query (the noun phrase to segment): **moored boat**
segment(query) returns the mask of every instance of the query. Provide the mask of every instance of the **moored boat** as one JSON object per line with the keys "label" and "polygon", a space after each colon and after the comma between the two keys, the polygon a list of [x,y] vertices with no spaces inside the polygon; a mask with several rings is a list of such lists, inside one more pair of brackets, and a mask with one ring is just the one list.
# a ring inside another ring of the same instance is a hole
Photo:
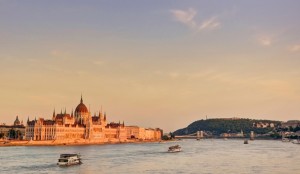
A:
{"label": "moored boat", "polygon": [[181,151],[181,147],[178,145],[173,145],[175,146],[170,146],[168,150],[168,152],[180,152]]}
{"label": "moored boat", "polygon": [[59,160],[58,158],[58,162],[57,165],[62,166],[68,166],[73,165],[82,164],[81,159],[79,154],[61,154]]}

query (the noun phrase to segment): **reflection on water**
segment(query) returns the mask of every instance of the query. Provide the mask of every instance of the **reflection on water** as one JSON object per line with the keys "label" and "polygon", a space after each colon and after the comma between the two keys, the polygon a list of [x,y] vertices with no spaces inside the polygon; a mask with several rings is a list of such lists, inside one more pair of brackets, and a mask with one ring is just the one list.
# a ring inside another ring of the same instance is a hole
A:
{"label": "reflection on water", "polygon": [[[300,145],[278,141],[262,140],[249,141],[249,144],[243,144],[243,140],[230,140],[226,141],[219,139],[198,140],[184,140],[176,142],[158,143],[132,144],[100,145],[78,146],[40,146],[0,147],[0,162],[1,164],[0,173],[26,173],[30,174],[35,173],[80,173],[84,174],[101,173],[199,173],[203,173],[207,174],[212,173],[258,173],[300,173]],[[56,164],[58,158],[61,153],[81,153],[83,164],[81,165],[66,167],[58,167]],[[180,144],[183,151],[179,153],[167,153],[168,147],[175,144]]]}

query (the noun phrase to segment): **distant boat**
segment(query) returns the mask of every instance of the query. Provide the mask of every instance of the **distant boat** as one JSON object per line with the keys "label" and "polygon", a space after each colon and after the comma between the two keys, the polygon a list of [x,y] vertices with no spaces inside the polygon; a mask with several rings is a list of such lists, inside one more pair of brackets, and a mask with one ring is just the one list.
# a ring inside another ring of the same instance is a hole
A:
{"label": "distant boat", "polygon": [[248,144],[248,140],[244,140],[244,144]]}
{"label": "distant boat", "polygon": [[282,140],[282,142],[290,142],[290,139],[286,138],[283,137]]}
{"label": "distant boat", "polygon": [[61,154],[59,160],[58,158],[58,162],[57,165],[62,166],[68,166],[73,165],[82,164],[80,157],[80,155],[78,154]]}
{"label": "distant boat", "polygon": [[170,146],[168,150],[168,152],[180,152],[181,151],[181,147],[178,145],[173,145],[175,146]]}

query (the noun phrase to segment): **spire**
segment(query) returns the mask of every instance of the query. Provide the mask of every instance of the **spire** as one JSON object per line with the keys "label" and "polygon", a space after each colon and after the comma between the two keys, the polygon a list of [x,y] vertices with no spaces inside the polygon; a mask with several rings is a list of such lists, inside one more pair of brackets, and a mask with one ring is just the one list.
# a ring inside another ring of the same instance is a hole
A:
{"label": "spire", "polygon": [[62,108],[61,110],[61,116],[62,114]]}
{"label": "spire", "polygon": [[98,116],[100,119],[101,115],[101,111],[100,110]]}
{"label": "spire", "polygon": [[81,98],[80,103],[83,103],[82,95],[81,93]]}
{"label": "spire", "polygon": [[72,108],[71,117],[73,117],[73,110]]}
{"label": "spire", "polygon": [[123,128],[125,126],[124,121],[123,119]]}
{"label": "spire", "polygon": [[54,107],[53,116],[54,118],[55,116],[55,109]]}
{"label": "spire", "polygon": [[27,123],[29,123],[29,117],[28,115]]}
{"label": "spire", "polygon": [[65,109],[64,114],[66,114],[66,106]]}
{"label": "spire", "polygon": [[104,121],[106,121],[106,112],[104,112]]}

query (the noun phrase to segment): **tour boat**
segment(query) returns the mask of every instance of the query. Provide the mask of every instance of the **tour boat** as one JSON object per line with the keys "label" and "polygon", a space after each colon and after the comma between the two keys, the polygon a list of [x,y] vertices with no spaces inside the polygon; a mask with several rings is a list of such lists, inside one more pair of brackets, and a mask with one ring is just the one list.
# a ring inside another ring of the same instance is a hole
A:
{"label": "tour boat", "polygon": [[168,152],[180,152],[181,151],[181,147],[178,145],[173,145],[175,146],[170,146],[168,150]]}
{"label": "tour boat", "polygon": [[248,144],[248,140],[244,140],[244,144]]}
{"label": "tour boat", "polygon": [[80,157],[80,155],[78,154],[61,154],[59,160],[58,158],[58,162],[57,165],[62,166],[67,166],[80,164],[82,163]]}

